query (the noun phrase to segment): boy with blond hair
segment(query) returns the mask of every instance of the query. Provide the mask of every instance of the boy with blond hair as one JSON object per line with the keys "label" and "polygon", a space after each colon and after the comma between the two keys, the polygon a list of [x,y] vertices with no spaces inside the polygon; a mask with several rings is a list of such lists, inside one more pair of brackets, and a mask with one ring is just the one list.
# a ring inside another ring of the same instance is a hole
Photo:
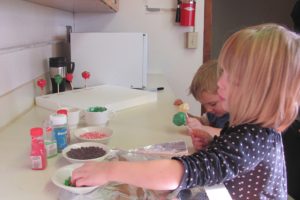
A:
{"label": "boy with blond hair", "polygon": [[221,104],[220,99],[217,93],[218,85],[217,87],[218,75],[218,64],[216,60],[210,60],[199,67],[197,71],[194,76],[189,89],[190,93],[204,108],[206,112],[201,116],[199,117],[189,114],[189,117],[187,121],[187,125],[190,135],[191,135],[194,148],[197,150],[201,149],[208,145],[214,136],[218,136],[221,130],[229,119],[229,115],[223,108]]}

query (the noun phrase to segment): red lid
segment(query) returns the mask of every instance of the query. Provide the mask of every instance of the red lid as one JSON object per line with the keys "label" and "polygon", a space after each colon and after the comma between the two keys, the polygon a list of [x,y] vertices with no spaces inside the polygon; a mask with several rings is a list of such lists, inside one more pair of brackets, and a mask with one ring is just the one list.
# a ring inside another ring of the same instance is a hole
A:
{"label": "red lid", "polygon": [[58,111],[57,109],[57,114],[62,114],[67,115],[68,113],[67,109],[59,109]]}
{"label": "red lid", "polygon": [[34,127],[36,128],[31,128],[30,131],[31,136],[34,137],[42,136],[43,134],[43,129],[39,127]]}

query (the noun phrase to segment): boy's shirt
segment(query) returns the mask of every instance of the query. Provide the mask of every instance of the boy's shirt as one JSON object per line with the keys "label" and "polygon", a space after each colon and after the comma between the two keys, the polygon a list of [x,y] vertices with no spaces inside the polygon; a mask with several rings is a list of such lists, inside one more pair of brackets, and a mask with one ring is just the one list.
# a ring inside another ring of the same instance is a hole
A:
{"label": "boy's shirt", "polygon": [[207,118],[209,122],[209,125],[216,128],[224,128],[225,124],[229,121],[229,113],[227,113],[220,117],[217,117],[217,116],[213,114],[208,112],[209,113],[206,113]]}

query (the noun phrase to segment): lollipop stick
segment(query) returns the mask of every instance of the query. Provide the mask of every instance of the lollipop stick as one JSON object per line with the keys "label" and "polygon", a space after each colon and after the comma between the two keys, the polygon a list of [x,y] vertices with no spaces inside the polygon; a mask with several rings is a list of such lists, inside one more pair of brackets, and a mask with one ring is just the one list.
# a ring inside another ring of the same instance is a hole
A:
{"label": "lollipop stick", "polygon": [[58,73],[57,76],[56,74],[54,78],[55,80],[56,84],[57,82],[57,90],[59,94],[59,86],[61,83],[63,79],[62,78]]}
{"label": "lollipop stick", "polygon": [[185,112],[186,116],[187,121],[189,118],[189,116],[187,112],[186,113]]}
{"label": "lollipop stick", "polygon": [[38,87],[40,87],[40,95],[43,95],[44,93],[44,91],[43,90],[46,85],[47,81],[46,83],[46,80],[41,78],[41,80],[40,78],[37,82]]}
{"label": "lollipop stick", "polygon": [[87,81],[86,83],[87,79],[91,78],[90,77],[90,73],[86,71],[85,71],[83,72],[82,73],[82,77],[85,81],[85,89],[87,86]]}
{"label": "lollipop stick", "polygon": [[73,74],[71,73],[67,73],[66,76],[66,80],[69,81],[71,89],[72,91],[73,89],[72,82],[73,78]]}

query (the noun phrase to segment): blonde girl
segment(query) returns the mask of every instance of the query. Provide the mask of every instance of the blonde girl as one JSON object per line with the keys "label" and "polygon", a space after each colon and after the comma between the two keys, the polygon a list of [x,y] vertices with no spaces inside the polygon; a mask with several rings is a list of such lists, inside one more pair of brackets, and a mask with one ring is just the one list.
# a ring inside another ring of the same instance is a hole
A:
{"label": "blonde girl", "polygon": [[196,186],[213,185],[223,182],[233,199],[253,200],[260,199],[287,199],[286,174],[281,136],[281,132],[287,128],[296,117],[299,106],[300,84],[300,41],[298,36],[284,27],[274,24],[264,24],[257,26],[246,28],[232,35],[226,42],[220,53],[219,62],[222,74],[218,82],[218,91],[224,107],[230,114],[230,125],[222,130],[220,136],[214,139],[208,148],[199,151],[192,155],[163,160],[134,162],[111,162],[89,163],[74,171],[72,179],[78,186],[87,185],[101,185],[111,181],[115,181],[158,190],[169,190],[190,188]]}

